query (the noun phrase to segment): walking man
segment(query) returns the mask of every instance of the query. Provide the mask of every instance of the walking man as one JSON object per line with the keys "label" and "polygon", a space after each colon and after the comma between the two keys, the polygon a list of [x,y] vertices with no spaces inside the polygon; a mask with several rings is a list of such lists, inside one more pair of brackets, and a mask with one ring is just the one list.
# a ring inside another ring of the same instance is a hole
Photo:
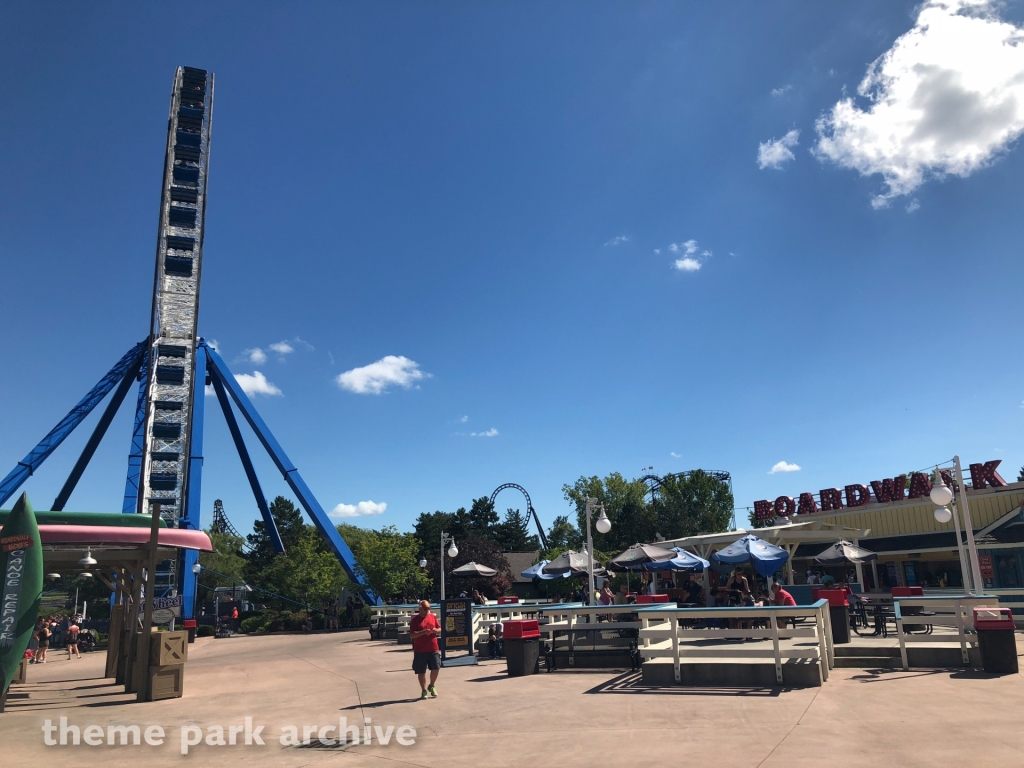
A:
{"label": "walking man", "polygon": [[[410,620],[410,637],[412,641],[414,653],[412,667],[417,676],[421,689],[421,699],[438,697],[435,687],[440,667],[440,655],[438,641],[441,630],[439,621],[430,611],[430,603],[426,600],[420,600],[417,615]],[[426,675],[428,668],[431,672],[428,686]]]}

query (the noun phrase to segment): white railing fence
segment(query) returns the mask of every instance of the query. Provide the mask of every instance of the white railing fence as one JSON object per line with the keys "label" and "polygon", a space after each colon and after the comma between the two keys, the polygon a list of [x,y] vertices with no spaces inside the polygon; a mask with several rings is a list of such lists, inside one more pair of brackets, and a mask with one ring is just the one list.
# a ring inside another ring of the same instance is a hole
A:
{"label": "white railing fence", "polygon": [[953,641],[949,634],[923,634],[909,631],[908,627],[925,626],[955,628],[957,633],[956,639],[960,646],[963,665],[970,666],[969,647],[978,645],[973,619],[973,609],[977,607],[999,606],[999,598],[992,595],[961,595],[959,596],[913,597],[895,597],[893,603],[903,669],[909,671],[907,645],[911,643],[949,643]]}
{"label": "white railing fence", "polygon": [[[692,659],[721,658],[773,659],[778,685],[783,683],[783,663],[790,659],[812,659],[819,662],[823,681],[827,680],[834,661],[830,617],[827,600],[820,600],[810,606],[781,606],[710,608],[684,608],[662,606],[642,607],[638,612],[641,622],[639,651],[643,659],[672,658],[676,683],[681,681],[680,665]],[[690,644],[699,641],[723,641],[732,639],[772,640],[772,649],[743,648],[722,644],[714,646]],[[763,623],[764,627],[726,628],[711,625],[729,620],[752,624]],[[809,626],[780,627],[780,619],[792,620],[799,619],[811,620]],[[796,647],[783,647],[781,640],[802,639],[812,640],[813,644]],[[682,628],[679,620],[704,624],[705,628]]]}

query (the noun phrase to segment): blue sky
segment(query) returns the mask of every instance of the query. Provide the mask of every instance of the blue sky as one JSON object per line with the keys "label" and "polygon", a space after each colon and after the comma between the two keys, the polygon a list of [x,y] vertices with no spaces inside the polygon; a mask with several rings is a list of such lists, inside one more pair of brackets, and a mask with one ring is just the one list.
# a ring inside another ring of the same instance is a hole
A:
{"label": "blue sky", "polygon": [[[1008,480],[1024,462],[1020,310],[1024,107],[1022,46],[1004,43],[1024,17],[1020,2],[995,10],[886,1],[856,3],[461,3],[6,5],[0,13],[0,252],[5,280],[0,313],[0,473],[6,473],[147,329],[170,81],[178,64],[210,69],[217,79],[200,327],[238,374],[261,374],[280,394],[253,395],[264,417],[326,508],[336,508],[358,525],[410,527],[419,512],[456,508],[508,481],[526,486],[544,523],[569,510],[560,487],[583,474],[670,472],[702,467],[732,472],[737,503],[881,478],[962,455],[966,462],[1000,458]],[[248,529],[257,512],[220,415],[208,410],[203,514],[220,498],[237,527]],[[119,510],[132,417],[125,407],[68,506],[73,510]],[[48,508],[89,432],[82,429],[25,485],[38,508]],[[268,496],[288,491],[269,463],[255,451]],[[524,506],[512,493],[498,507]],[[780,461],[801,469],[770,473]]]}

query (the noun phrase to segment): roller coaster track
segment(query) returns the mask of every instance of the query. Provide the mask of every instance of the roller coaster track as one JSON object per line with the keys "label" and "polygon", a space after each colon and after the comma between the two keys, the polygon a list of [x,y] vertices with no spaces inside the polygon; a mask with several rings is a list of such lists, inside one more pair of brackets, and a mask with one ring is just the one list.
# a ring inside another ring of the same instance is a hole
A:
{"label": "roller coaster track", "polygon": [[[664,480],[670,477],[678,477],[684,479],[688,478],[695,470],[688,471],[666,475],[664,478],[651,474],[644,475],[638,479],[647,485],[647,493],[652,503],[655,499],[662,491],[667,489]],[[731,493],[732,489],[731,476],[729,472],[716,470],[699,470],[713,478],[727,483]]]}
{"label": "roller coaster track", "polygon": [[520,485],[513,483],[507,483],[500,486],[491,493],[490,502],[493,505],[495,499],[499,492],[506,489],[514,489],[520,491],[524,496],[526,500],[528,509],[528,515],[532,515],[535,522],[543,549],[548,549],[548,545],[545,533],[534,508],[528,492]]}

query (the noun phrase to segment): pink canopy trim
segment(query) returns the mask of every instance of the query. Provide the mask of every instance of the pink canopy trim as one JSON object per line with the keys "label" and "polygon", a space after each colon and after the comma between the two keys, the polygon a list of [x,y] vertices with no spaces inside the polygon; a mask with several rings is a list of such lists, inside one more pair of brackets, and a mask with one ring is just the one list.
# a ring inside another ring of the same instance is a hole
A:
{"label": "pink canopy trim", "polygon": [[[149,528],[135,527],[77,525],[39,525],[40,536],[42,544],[119,544],[140,545],[147,544],[151,538]],[[184,529],[162,528],[158,530],[159,546],[192,549],[203,551],[213,551],[212,544],[206,532]]]}

